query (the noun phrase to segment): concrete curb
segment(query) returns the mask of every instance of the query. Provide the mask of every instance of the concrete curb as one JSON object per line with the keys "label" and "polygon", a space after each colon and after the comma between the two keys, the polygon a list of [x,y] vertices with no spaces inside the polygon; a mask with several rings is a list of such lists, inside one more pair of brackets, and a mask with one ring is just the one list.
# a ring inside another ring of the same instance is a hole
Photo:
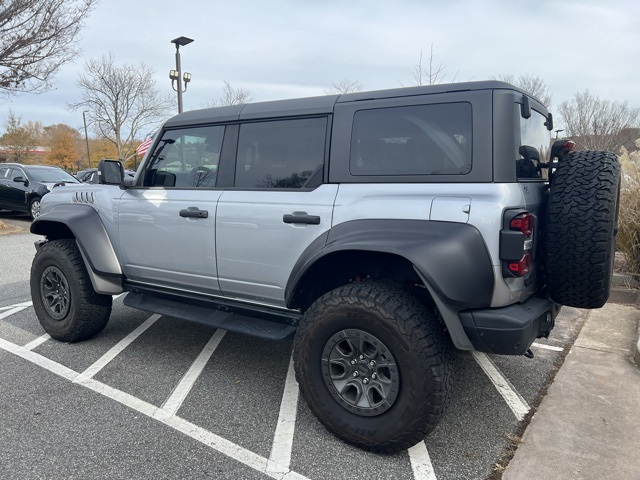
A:
{"label": "concrete curb", "polygon": [[621,273],[613,273],[612,280],[612,286],[617,287],[635,288],[640,287],[640,275],[635,274]]}

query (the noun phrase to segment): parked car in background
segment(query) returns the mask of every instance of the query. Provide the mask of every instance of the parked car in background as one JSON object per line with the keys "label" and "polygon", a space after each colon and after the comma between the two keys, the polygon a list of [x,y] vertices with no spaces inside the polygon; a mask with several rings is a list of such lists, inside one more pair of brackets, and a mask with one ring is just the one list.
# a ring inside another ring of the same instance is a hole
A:
{"label": "parked car in background", "polygon": [[29,213],[33,219],[40,215],[40,204],[41,198],[56,186],[63,185],[67,183],[80,183],[77,179],[59,167],[48,166],[25,165],[14,163],[2,163],[0,167],[0,209]]}

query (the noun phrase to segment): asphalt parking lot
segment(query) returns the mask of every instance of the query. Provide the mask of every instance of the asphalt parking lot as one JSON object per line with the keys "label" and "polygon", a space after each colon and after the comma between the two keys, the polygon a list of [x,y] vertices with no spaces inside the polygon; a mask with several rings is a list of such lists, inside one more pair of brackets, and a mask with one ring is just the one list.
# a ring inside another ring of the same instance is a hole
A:
{"label": "asphalt parking lot", "polygon": [[0,470],[4,479],[70,478],[257,478],[484,479],[490,476],[532,406],[537,405],[563,354],[570,348],[582,323],[581,310],[564,308],[550,339],[534,343],[534,359],[465,353],[459,355],[456,381],[451,405],[442,422],[426,440],[409,450],[392,456],[367,453],[345,444],[326,431],[311,413],[298,391],[291,369],[291,341],[269,342],[131,309],[123,305],[123,296],[115,298],[112,316],[104,332],[88,341],[68,345],[51,339],[42,331],[32,308],[28,280],[36,237],[26,232],[0,236],[0,386]]}

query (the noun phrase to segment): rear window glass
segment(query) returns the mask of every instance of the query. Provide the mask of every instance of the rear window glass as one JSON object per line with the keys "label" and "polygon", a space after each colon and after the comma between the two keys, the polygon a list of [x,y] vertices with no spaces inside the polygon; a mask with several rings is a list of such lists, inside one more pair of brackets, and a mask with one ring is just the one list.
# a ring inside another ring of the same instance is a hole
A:
{"label": "rear window glass", "polygon": [[543,178],[543,172],[540,166],[540,162],[546,162],[549,158],[551,139],[550,133],[546,126],[547,118],[542,114],[532,109],[531,116],[527,119],[521,117],[520,110],[520,103],[514,105],[515,112],[514,117],[520,119],[519,138],[519,142],[516,147],[516,174],[519,179],[532,179]]}
{"label": "rear window glass", "polygon": [[471,172],[472,160],[472,109],[469,103],[441,104],[386,108],[359,111],[355,113],[351,142],[350,171],[352,175],[368,175],[372,176],[393,175],[463,175]]}

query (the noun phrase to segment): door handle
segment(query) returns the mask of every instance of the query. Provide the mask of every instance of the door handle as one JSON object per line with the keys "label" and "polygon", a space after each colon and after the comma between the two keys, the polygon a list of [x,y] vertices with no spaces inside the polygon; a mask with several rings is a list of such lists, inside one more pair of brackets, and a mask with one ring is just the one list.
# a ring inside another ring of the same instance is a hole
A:
{"label": "door handle", "polygon": [[285,214],[283,217],[283,222],[290,224],[301,224],[320,225],[320,217],[313,215],[309,215],[305,212],[295,212],[291,214]]}
{"label": "door handle", "polygon": [[189,208],[180,210],[179,214],[181,217],[204,218],[208,218],[208,211],[206,210],[201,210],[196,207],[187,207]]}

